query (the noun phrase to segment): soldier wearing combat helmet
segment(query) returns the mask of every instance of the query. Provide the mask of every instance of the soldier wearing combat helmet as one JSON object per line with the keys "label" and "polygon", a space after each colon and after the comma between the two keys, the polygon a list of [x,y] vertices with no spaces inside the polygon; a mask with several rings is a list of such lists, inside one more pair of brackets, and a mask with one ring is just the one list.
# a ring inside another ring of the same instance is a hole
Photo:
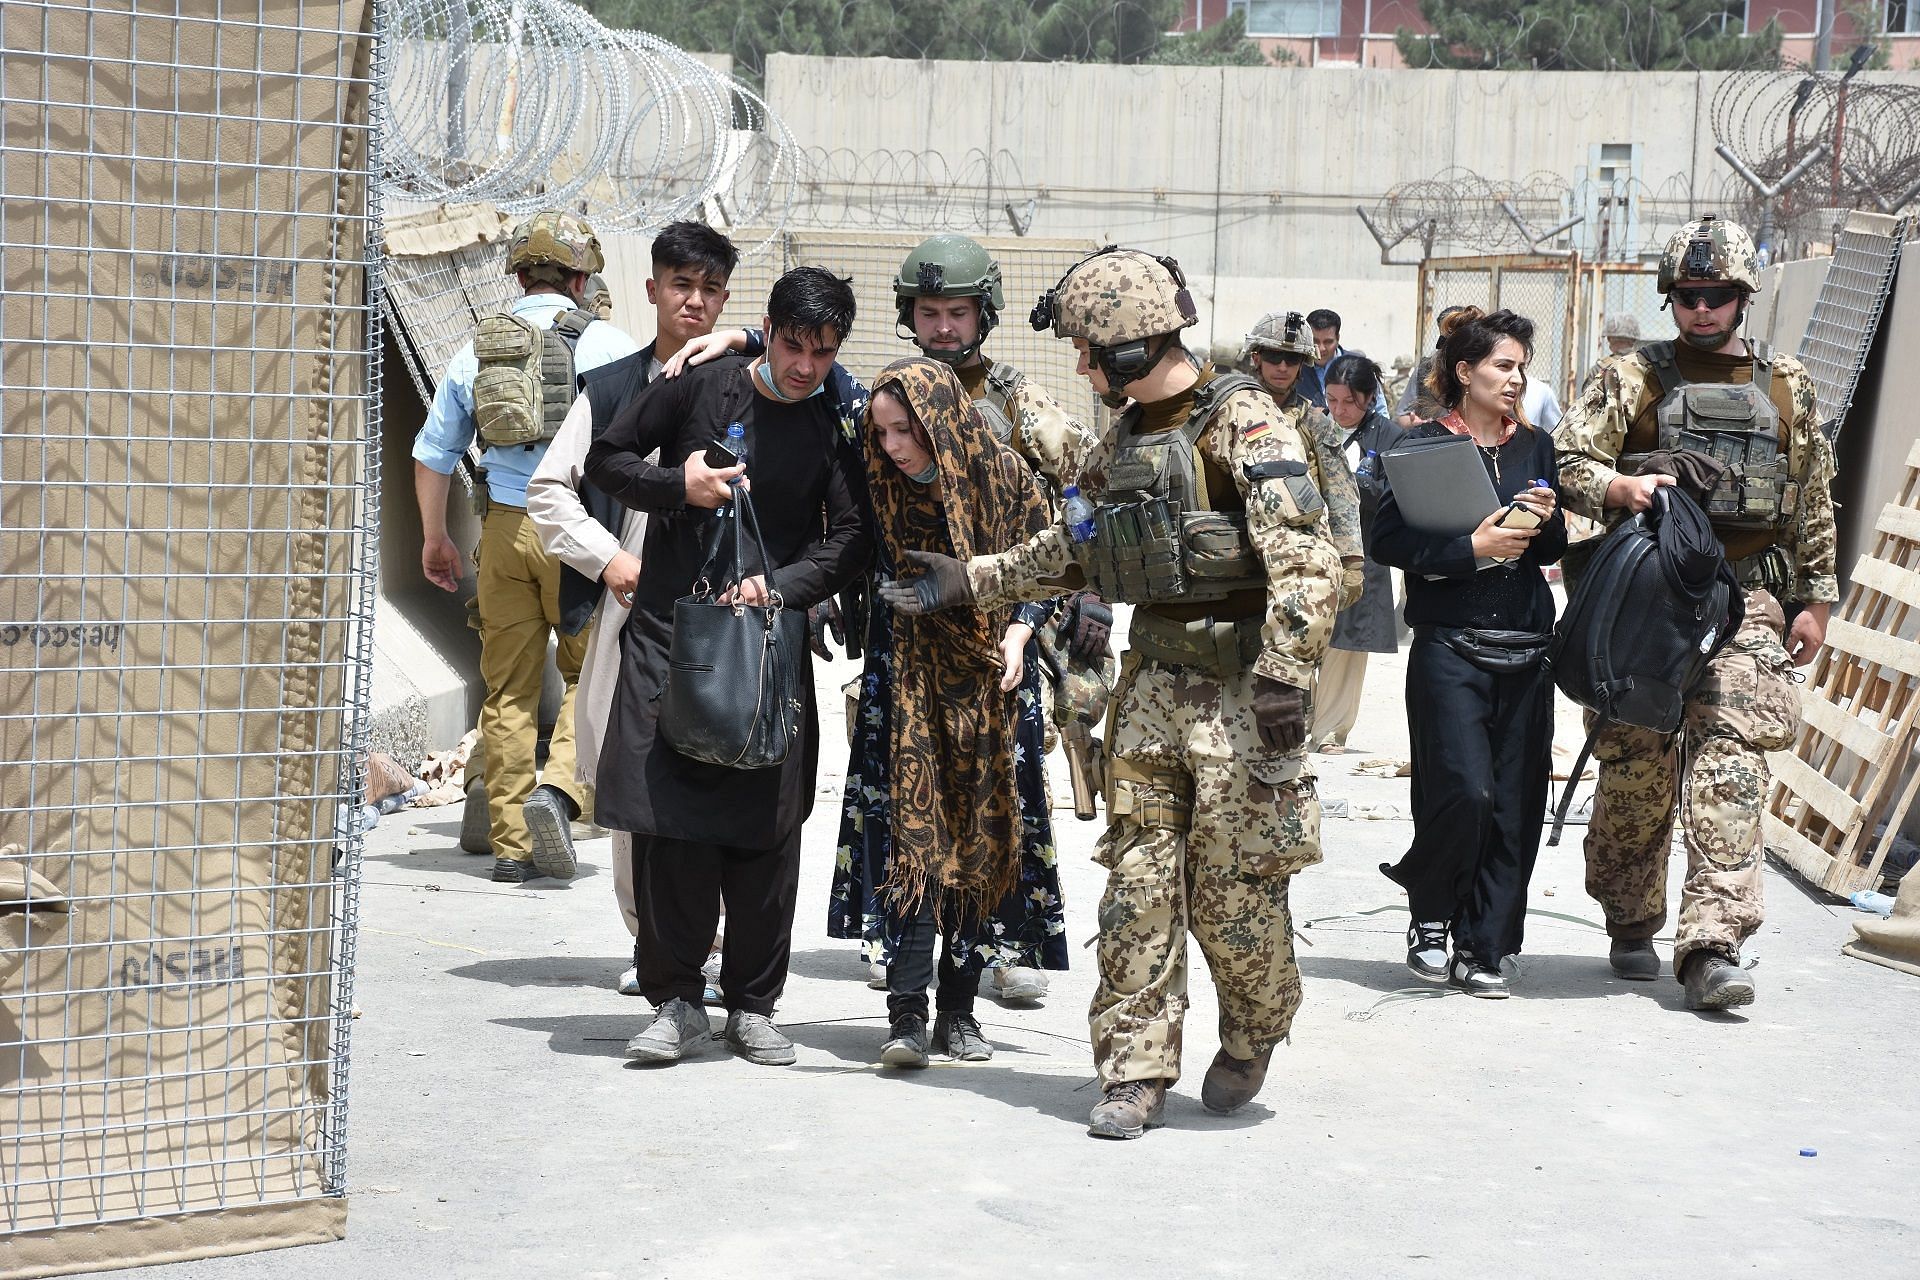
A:
{"label": "soldier wearing combat helmet", "polygon": [[1303,432],[1314,444],[1327,485],[1324,494],[1332,537],[1341,555],[1343,570],[1340,604],[1344,610],[1357,602],[1364,586],[1365,553],[1362,538],[1359,495],[1343,449],[1342,436],[1323,408],[1315,405],[1300,389],[1302,372],[1317,358],[1313,331],[1301,312],[1273,312],[1264,316],[1246,336],[1241,365],[1272,394],[1282,420]]}
{"label": "soldier wearing combat helmet", "polygon": [[1186,985],[1186,931],[1196,936],[1219,989],[1221,1049],[1206,1074],[1201,1100],[1212,1111],[1230,1113],[1258,1093],[1275,1045],[1287,1036],[1302,993],[1291,945],[1290,876],[1320,859],[1318,801],[1304,751],[1310,685],[1331,633],[1341,568],[1326,522],[1323,477],[1310,439],[1278,416],[1270,396],[1250,377],[1196,364],[1179,337],[1198,318],[1176,262],[1109,246],[1072,268],[1034,310],[1034,326],[1073,340],[1094,391],[1128,394],[1134,402],[1093,449],[1078,485],[1095,507],[1091,520],[1069,525],[1067,516],[1020,548],[966,562],[914,552],[915,577],[882,588],[893,607],[912,614],[964,604],[1000,605],[1090,583],[1110,599],[1136,605],[1106,743],[1108,824],[1095,856],[1111,874],[1100,911],[1099,974],[1090,1027],[1104,1094],[1089,1118],[1093,1135],[1127,1139],[1160,1122],[1167,1088],[1178,1078]]}
{"label": "soldier wearing combat helmet", "polygon": [[1601,360],[1555,433],[1562,491],[1570,509],[1611,524],[1654,505],[1656,492],[1681,476],[1702,503],[1745,594],[1745,619],[1689,701],[1681,731],[1667,737],[1633,726],[1609,725],[1594,745],[1601,772],[1585,847],[1588,889],[1606,910],[1613,970],[1621,977],[1652,981],[1661,969],[1651,939],[1665,924],[1667,850],[1677,802],[1687,865],[1673,963],[1691,1009],[1723,1009],[1751,1003],[1755,984],[1739,963],[1740,947],[1762,922],[1762,817],[1771,781],[1764,753],[1791,745],[1800,714],[1788,667],[1809,663],[1823,642],[1831,603],[1837,596],[1832,454],[1818,422],[1813,383],[1800,363],[1737,334],[1759,280],[1754,243],[1742,228],[1709,214],[1687,225],[1667,243],[1656,282],[1672,307],[1677,336]]}
{"label": "soldier wearing combat helmet", "polygon": [[[416,492],[423,529],[422,568],[427,579],[446,591],[458,591],[465,568],[447,532],[446,509],[451,474],[478,438],[486,508],[476,560],[482,679],[486,688],[480,723],[494,880],[518,884],[542,875],[570,878],[576,867],[569,823],[586,809],[590,798],[575,776],[573,697],[588,640],[585,629],[566,635],[559,612],[561,562],[547,554],[527,513],[527,485],[574,401],[576,376],[636,351],[632,338],[583,307],[589,278],[605,266],[599,243],[587,223],[567,211],[544,211],[517,226],[509,239],[506,266],[525,292],[507,311],[482,319],[469,343],[450,360],[414,447]],[[543,781],[538,780],[535,757],[542,672],[550,634],[558,634],[557,664],[566,685]]]}

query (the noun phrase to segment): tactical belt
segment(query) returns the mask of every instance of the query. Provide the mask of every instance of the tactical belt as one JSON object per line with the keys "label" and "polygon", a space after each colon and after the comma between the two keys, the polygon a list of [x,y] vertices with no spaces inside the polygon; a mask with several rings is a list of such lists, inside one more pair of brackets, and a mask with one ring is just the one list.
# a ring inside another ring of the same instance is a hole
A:
{"label": "tactical belt", "polygon": [[1142,660],[1169,666],[1194,668],[1224,680],[1251,666],[1262,650],[1262,619],[1257,617],[1234,621],[1220,621],[1210,616],[1187,622],[1165,618],[1145,609],[1135,609],[1129,635],[1129,649]]}
{"label": "tactical belt", "polygon": [[1764,589],[1784,605],[1792,583],[1792,566],[1785,553],[1776,546],[1768,548],[1739,560],[1728,562],[1740,587],[1745,590]]}

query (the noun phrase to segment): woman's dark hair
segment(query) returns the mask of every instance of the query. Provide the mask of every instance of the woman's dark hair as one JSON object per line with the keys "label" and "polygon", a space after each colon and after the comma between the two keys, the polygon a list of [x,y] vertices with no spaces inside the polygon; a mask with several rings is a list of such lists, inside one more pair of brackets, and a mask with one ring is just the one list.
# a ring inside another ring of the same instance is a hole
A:
{"label": "woman's dark hair", "polygon": [[770,329],[798,336],[831,330],[838,342],[844,342],[855,317],[855,297],[848,280],[837,277],[822,267],[804,266],[788,271],[778,279],[770,294],[767,311]]}
{"label": "woman's dark hair", "polygon": [[1325,386],[1338,385],[1346,387],[1362,400],[1371,406],[1384,381],[1384,375],[1376,363],[1362,353],[1348,353],[1335,358],[1327,368],[1323,379]]}
{"label": "woman's dark hair", "polygon": [[1465,396],[1465,387],[1456,376],[1455,366],[1463,361],[1472,367],[1486,359],[1503,337],[1515,340],[1530,359],[1535,326],[1530,319],[1504,308],[1488,314],[1471,305],[1450,313],[1441,321],[1442,341],[1428,372],[1427,387],[1432,396],[1449,409],[1458,408]]}
{"label": "woman's dark hair", "polygon": [[654,270],[691,267],[710,277],[715,277],[724,282],[730,278],[738,263],[738,250],[728,237],[703,223],[688,221],[677,221],[664,226],[651,243],[651,262]]}

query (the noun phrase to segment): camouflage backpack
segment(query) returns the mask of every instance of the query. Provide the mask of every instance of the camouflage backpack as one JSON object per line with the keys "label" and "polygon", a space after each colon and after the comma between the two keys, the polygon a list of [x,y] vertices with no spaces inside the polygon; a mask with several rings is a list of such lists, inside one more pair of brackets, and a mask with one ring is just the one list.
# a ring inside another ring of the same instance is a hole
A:
{"label": "camouflage backpack", "polygon": [[554,438],[575,396],[574,350],[585,329],[597,319],[592,313],[574,307],[558,316],[551,328],[543,330],[512,312],[488,317],[477,327],[473,342],[479,369],[473,385],[474,412],[479,436],[488,447],[536,446]]}

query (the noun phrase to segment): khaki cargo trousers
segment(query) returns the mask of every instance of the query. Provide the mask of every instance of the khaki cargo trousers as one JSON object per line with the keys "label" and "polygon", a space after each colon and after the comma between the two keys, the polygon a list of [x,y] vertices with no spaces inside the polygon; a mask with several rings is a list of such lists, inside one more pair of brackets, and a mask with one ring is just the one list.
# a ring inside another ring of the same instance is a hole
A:
{"label": "khaki cargo trousers", "polygon": [[[558,633],[560,562],[546,553],[525,510],[495,504],[485,516],[477,556],[477,601],[481,639],[481,675],[487,692],[479,718],[494,856],[527,862],[531,855],[531,842],[522,807],[539,780],[572,797],[584,817],[590,817],[590,794],[576,779],[573,706],[591,627],[571,636]],[[566,687],[551,738],[544,779],[536,771],[539,704],[549,635],[557,636],[557,665]]]}

